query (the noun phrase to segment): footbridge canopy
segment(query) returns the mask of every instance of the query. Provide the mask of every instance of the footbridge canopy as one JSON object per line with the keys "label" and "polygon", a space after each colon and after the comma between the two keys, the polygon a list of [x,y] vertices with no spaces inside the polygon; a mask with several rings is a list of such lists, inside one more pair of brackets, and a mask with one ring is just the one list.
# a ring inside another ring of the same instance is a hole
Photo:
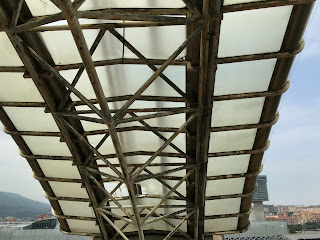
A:
{"label": "footbridge canopy", "polygon": [[264,152],[269,146],[268,138],[271,127],[278,119],[277,109],[281,95],[289,86],[288,75],[295,55],[301,51],[304,45],[302,37],[313,4],[313,0],[273,0],[263,1],[241,0],[73,0],[3,0],[0,4],[0,117],[5,132],[11,135],[42,186],[62,231],[69,234],[86,235],[104,239],[149,239],[155,235],[164,238],[200,239],[215,234],[244,232],[248,227],[252,199]]}

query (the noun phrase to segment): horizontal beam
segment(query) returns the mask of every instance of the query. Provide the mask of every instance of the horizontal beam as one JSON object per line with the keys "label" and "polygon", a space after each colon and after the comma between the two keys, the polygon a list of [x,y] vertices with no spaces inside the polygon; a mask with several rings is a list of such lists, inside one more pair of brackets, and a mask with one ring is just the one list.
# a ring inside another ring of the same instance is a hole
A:
{"label": "horizontal beam", "polygon": [[90,200],[89,198],[79,198],[65,197],[61,197],[51,196],[46,192],[44,192],[44,196],[49,200],[63,201],[67,201],[82,202],[88,202],[89,204]]}
{"label": "horizontal beam", "polygon": [[[279,118],[279,114],[277,114],[272,121],[266,123],[250,124],[236,125],[232,126],[212,127],[210,128],[210,132],[216,132],[229,131],[249,129],[256,129],[265,128],[269,127],[273,125],[277,122]],[[62,134],[59,132],[34,131],[11,131],[3,127],[3,131],[8,134],[13,135],[39,136],[62,137]],[[116,128],[117,132],[142,131],[146,131],[148,132],[153,131],[148,128],[144,126],[131,126],[129,127],[122,127]],[[103,130],[84,131],[82,135],[84,136],[99,135],[108,133],[109,132],[108,128]],[[162,127],[152,127],[152,129],[158,132],[174,132],[178,130],[178,128]],[[139,164],[135,164],[131,166],[140,166]],[[186,133],[186,130],[183,130],[182,133]]]}
{"label": "horizontal beam", "polygon": [[249,10],[265,8],[282,6],[293,5],[298,5],[310,3],[310,2],[314,2],[316,0],[269,0],[267,1],[261,1],[245,3],[228,5],[222,7],[222,12],[225,13],[232,12]]}
{"label": "horizontal beam", "polygon": [[254,124],[248,124],[229,126],[215,127],[211,127],[210,130],[210,132],[215,132],[232,131],[248,129],[256,129],[267,128],[272,126],[277,122],[279,118],[279,114],[277,113],[275,117],[270,122]]}
{"label": "horizontal beam", "polygon": [[256,154],[261,153],[267,150],[270,145],[270,143],[268,140],[267,144],[263,148],[251,150],[242,150],[236,151],[222,152],[212,153],[208,153],[208,157],[213,157],[230,156],[238,155],[251,154]]}
{"label": "horizontal beam", "polygon": [[[34,159],[53,160],[60,160],[73,161],[73,157],[66,156],[62,156],[42,155],[36,155],[26,154],[21,151],[20,150],[20,155],[28,159]],[[132,152],[124,152],[124,156],[151,156],[156,152],[146,151],[136,151]],[[166,152],[162,152],[157,156],[168,157],[180,158],[184,158],[187,156],[184,154],[172,153]],[[117,158],[116,154],[110,154],[106,155],[101,155],[104,159],[109,158]],[[95,160],[101,159],[100,157],[96,156],[92,158]]]}
{"label": "horizontal beam", "polygon": [[227,57],[223,58],[216,58],[217,64],[235,63],[238,62],[252,61],[268,59],[276,58],[278,59],[285,58],[289,58],[294,56],[301,52],[303,50],[305,43],[303,40],[297,47],[291,50],[268,53],[254,54],[238,56]]}
{"label": "horizontal beam", "polygon": [[234,217],[238,217],[249,216],[253,209],[254,208],[250,208],[250,210],[248,212],[242,213],[225,214],[218,215],[204,216],[204,220],[217,219],[229,218]]}
{"label": "horizontal beam", "polygon": [[260,169],[254,172],[251,172],[236,174],[221,175],[215,176],[209,176],[207,177],[207,181],[221,180],[224,179],[240,178],[244,178],[249,177],[256,176],[260,174],[263,168],[263,165],[261,165]]}
{"label": "horizontal beam", "polygon": [[214,200],[222,199],[239,198],[247,198],[253,196],[254,192],[255,194],[256,189],[256,187],[254,190],[248,193],[234,194],[223,195],[213,196],[206,196],[205,200],[207,201]]}
{"label": "horizontal beam", "polygon": [[41,177],[36,174],[33,171],[33,177],[39,181],[43,181],[50,182],[48,181],[57,182],[61,182],[78,183],[84,183],[83,179],[77,179],[65,178],[49,177]]}
{"label": "horizontal beam", "polygon": [[282,94],[288,90],[290,83],[291,82],[287,81],[284,86],[277,90],[268,91],[260,92],[244,93],[236,94],[224,95],[218,96],[214,96],[212,97],[212,101],[221,101],[230,100],[245,99],[250,98],[267,97],[271,97],[278,96]]}
{"label": "horizontal beam", "polygon": [[[186,102],[184,98],[180,97],[173,97],[155,96],[141,96],[136,99],[136,100],[141,101],[151,101],[170,102]],[[133,95],[128,95],[124,96],[120,96],[107,98],[105,99],[109,102],[125,101],[130,99]],[[70,107],[85,105],[86,105],[86,103],[82,101],[74,101],[74,102],[70,104]],[[91,99],[89,100],[92,104],[96,104],[97,102],[97,100],[95,99]]]}
{"label": "horizontal beam", "polygon": [[[108,29],[106,30],[112,29],[140,27],[151,27],[170,26],[174,26],[185,25],[185,23],[181,22],[149,22],[145,21],[141,22],[136,21],[138,22],[129,22],[107,23],[87,24],[80,24],[80,26],[82,30],[95,29]],[[70,29],[69,25],[59,25],[57,26],[41,26],[32,28],[27,30],[29,32],[37,32],[56,31],[63,31],[70,30]]]}
{"label": "horizontal beam", "polygon": [[[180,23],[186,24],[187,23],[196,23],[202,20],[198,18],[192,18],[180,17],[176,20],[175,17],[163,16],[160,15],[169,15],[173,14],[176,15],[183,14],[184,9],[136,9],[137,13],[135,14],[124,9],[118,9],[115,11],[112,9],[100,9],[102,10],[77,11],[77,15],[79,18],[96,19],[122,20],[141,21],[175,23],[179,24]],[[35,17],[31,19],[27,22],[14,27],[10,29],[9,33],[19,33],[28,31],[34,28],[61,20],[65,20],[63,13],[56,13],[58,14],[47,15],[43,16]],[[144,11],[144,15],[140,12]],[[158,14],[154,16],[150,14]]]}
{"label": "horizontal beam", "polygon": [[89,217],[77,216],[66,215],[62,215],[55,213],[52,209],[52,212],[53,216],[54,216],[59,219],[69,219],[76,220],[91,221],[96,221],[96,218]]}

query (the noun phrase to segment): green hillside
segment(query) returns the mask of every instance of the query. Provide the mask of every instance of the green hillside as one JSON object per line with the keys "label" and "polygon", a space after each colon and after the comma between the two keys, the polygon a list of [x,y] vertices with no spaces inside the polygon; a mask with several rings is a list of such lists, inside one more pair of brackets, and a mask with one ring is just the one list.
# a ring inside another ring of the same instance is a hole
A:
{"label": "green hillside", "polygon": [[34,217],[40,214],[46,214],[51,213],[50,206],[50,205],[45,203],[32,200],[24,197],[18,194],[6,192],[0,192],[0,218],[3,218],[7,216],[12,216],[17,218],[21,218]]}

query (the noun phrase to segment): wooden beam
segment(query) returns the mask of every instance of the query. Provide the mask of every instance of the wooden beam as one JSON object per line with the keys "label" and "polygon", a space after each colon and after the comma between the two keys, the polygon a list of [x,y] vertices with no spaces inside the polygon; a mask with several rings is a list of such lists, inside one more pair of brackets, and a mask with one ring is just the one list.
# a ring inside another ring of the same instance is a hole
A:
{"label": "wooden beam", "polygon": [[79,13],[76,13],[72,6],[72,1],[59,1],[63,13],[66,18],[71,29],[72,34],[82,60],[85,67],[92,86],[99,103],[101,110],[103,114],[102,118],[108,126],[110,135],[112,139],[115,150],[120,163],[125,182],[128,190],[131,202],[133,206],[133,210],[136,224],[137,224],[138,232],[140,240],[144,240],[144,236],[143,231],[141,225],[140,216],[138,211],[133,187],[128,171],[126,160],[124,157],[118,136],[115,127],[112,122],[112,116],[101,85],[87,45],[83,34],[82,30],[78,21]]}
{"label": "wooden beam", "polygon": [[195,226],[194,235],[194,239],[202,239],[204,231],[205,200],[206,186],[207,167],[209,144],[211,122],[212,110],[212,102],[211,97],[214,91],[215,73],[217,68],[216,64],[216,60],[218,53],[219,38],[221,21],[214,18],[213,15],[221,15],[222,1],[218,0],[214,1],[204,0],[202,7],[202,15],[205,20],[205,28],[201,36],[200,51],[200,55],[199,92],[198,98],[199,106],[204,110],[198,115],[197,138],[197,157],[196,159],[199,166],[197,170],[197,176],[195,186],[196,197],[197,199],[196,206],[199,210],[196,216],[197,218],[194,222]]}
{"label": "wooden beam", "polygon": [[314,0],[270,0],[266,1],[258,1],[245,3],[228,5],[223,6],[222,11],[224,13],[232,12],[249,10],[265,8],[282,6],[293,5],[299,5],[306,4],[316,1]]}

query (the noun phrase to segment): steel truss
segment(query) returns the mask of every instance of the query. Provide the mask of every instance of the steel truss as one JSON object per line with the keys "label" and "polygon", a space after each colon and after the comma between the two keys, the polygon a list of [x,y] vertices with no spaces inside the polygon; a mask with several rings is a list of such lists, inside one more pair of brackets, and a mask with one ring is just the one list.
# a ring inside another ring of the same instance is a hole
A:
{"label": "steel truss", "polygon": [[[72,234],[65,219],[79,219],[98,222],[102,239],[114,239],[118,236],[129,239],[123,230],[130,225],[135,225],[140,240],[144,240],[147,233],[143,231],[143,226],[158,221],[164,221],[172,230],[165,233],[164,240],[168,239],[174,235],[182,236],[188,239],[202,239],[204,235],[204,220],[239,216],[238,233],[248,228],[248,218],[256,177],[261,170],[261,160],[264,152],[268,147],[267,141],[271,126],[277,121],[276,107],[282,94],[289,86],[281,72],[288,71],[294,55],[302,50],[303,44],[297,39],[292,41],[288,35],[280,52],[263,54],[257,54],[218,59],[217,54],[222,13],[235,11],[285,5],[297,5],[295,13],[303,19],[312,1],[292,0],[267,1],[222,7],[222,1],[196,0],[183,0],[187,7],[183,9],[105,9],[90,11],[77,11],[86,0],[73,1],[67,0],[51,0],[62,12],[42,17],[32,17],[23,0],[15,1],[3,1],[0,6],[1,31],[5,31],[24,64],[24,67],[0,67],[0,72],[24,72],[26,78],[32,78],[46,103],[0,102],[1,117],[5,131],[15,139],[21,150],[21,155],[27,158],[34,172],[34,177],[40,181],[53,207],[55,216],[59,219],[62,230]],[[254,93],[229,95],[213,97],[214,81],[217,64],[263,59],[278,58],[277,69],[272,81],[272,85],[268,91]],[[186,25],[188,34],[186,41],[179,46],[168,59],[148,59],[120,34],[114,29],[121,28],[159,26],[171,25]],[[95,67],[115,64],[144,64],[155,72],[133,95],[112,97],[105,96]],[[261,121],[257,124],[220,127],[211,128],[212,101],[216,101],[247,98],[266,97],[265,110]],[[45,107],[47,114],[51,113],[60,129],[58,133],[47,132],[17,131],[3,110],[3,106],[34,107]],[[70,29],[83,63],[64,65],[55,65],[49,53],[36,33],[43,31],[59,31]],[[258,134],[253,150],[215,153],[208,153],[208,144],[210,132],[226,131],[258,128]],[[237,155],[252,154],[249,170],[244,174],[230,175],[215,177],[206,175],[208,157]],[[66,142],[72,154],[70,158],[55,156],[45,156],[33,155],[22,139],[21,135],[40,136],[58,136],[61,140]],[[151,132],[164,142],[156,152],[123,152],[117,133],[134,130]],[[110,33],[132,52],[139,59],[119,59],[100,61],[92,61],[92,56],[106,32]],[[36,159],[61,159],[73,162],[81,174],[81,179],[46,178],[37,164]],[[231,178],[247,177],[244,193],[221,196],[205,196],[206,181]],[[204,209],[206,200],[242,197],[241,213],[234,214],[205,216]],[[89,199],[79,198],[56,197],[47,181],[70,182],[81,182],[89,195]],[[69,216],[63,215],[57,200],[89,202],[94,210],[95,218]],[[146,96],[141,94],[159,77],[160,77],[182,97]],[[186,121],[178,128],[159,128],[150,125],[144,120],[172,115],[186,113]],[[186,91],[180,89],[163,71],[170,65],[181,65],[187,67],[187,78]],[[135,188],[138,183],[153,178],[169,190],[165,196],[137,193]],[[177,108],[128,109],[136,100],[179,102],[185,103],[187,107]],[[166,166],[166,164],[152,162],[159,156],[186,158],[186,163],[169,163],[175,168],[158,173],[152,173],[152,166]],[[96,99],[87,99],[77,88],[77,83],[85,69],[95,93]],[[136,21],[132,22],[80,25],[78,18]],[[105,124],[107,130],[84,131],[79,120]],[[101,29],[91,47],[87,45],[83,33],[83,29]],[[108,138],[111,138],[116,154],[103,155],[98,150]],[[143,164],[129,164],[125,156],[149,155],[148,160]],[[180,134],[186,134],[187,150],[182,150],[172,142]],[[71,84],[58,71],[69,69],[79,69]],[[156,205],[138,205],[137,199],[146,197],[160,200]],[[115,197],[114,193],[123,185],[127,187],[129,195],[126,197]],[[103,134],[102,140],[95,146],[89,143],[88,136]],[[109,109],[109,103],[115,101],[127,101],[120,109]],[[186,204],[176,205],[165,204],[167,199],[177,199],[184,200]],[[116,182],[117,186],[111,192],[104,187],[103,182]],[[177,208],[181,209],[167,214],[160,214],[156,211],[162,208],[170,209]],[[117,127],[120,123],[136,122],[143,125],[128,127]],[[42,26],[61,20],[66,20],[68,24],[60,26]],[[182,183],[186,183],[187,192],[185,196],[177,190]],[[188,50],[186,59],[175,59],[184,50]],[[113,174],[102,173],[98,167],[104,167],[112,170]],[[174,148],[178,153],[162,152],[168,146]],[[119,229],[115,224],[116,219],[127,223]],[[181,170],[187,171],[183,177],[171,176]],[[86,106],[91,110],[77,111],[74,106]],[[187,221],[188,231],[184,232],[178,228]],[[70,93],[75,94],[81,101],[71,101]],[[122,205],[121,200],[130,200],[131,206]],[[173,187],[164,180],[177,180]],[[116,208],[122,211],[122,216],[111,211]],[[179,224],[171,224],[170,219],[179,219]],[[118,164],[111,163],[112,157],[119,160]],[[165,137],[163,133],[171,133],[171,137]],[[89,113],[95,116],[89,117],[82,115]],[[102,160],[103,164],[98,165],[96,160]],[[295,35],[300,36],[298,28]],[[139,112],[148,113],[138,116]],[[130,117],[125,118],[128,113]],[[114,203],[116,207],[109,204]]]}

